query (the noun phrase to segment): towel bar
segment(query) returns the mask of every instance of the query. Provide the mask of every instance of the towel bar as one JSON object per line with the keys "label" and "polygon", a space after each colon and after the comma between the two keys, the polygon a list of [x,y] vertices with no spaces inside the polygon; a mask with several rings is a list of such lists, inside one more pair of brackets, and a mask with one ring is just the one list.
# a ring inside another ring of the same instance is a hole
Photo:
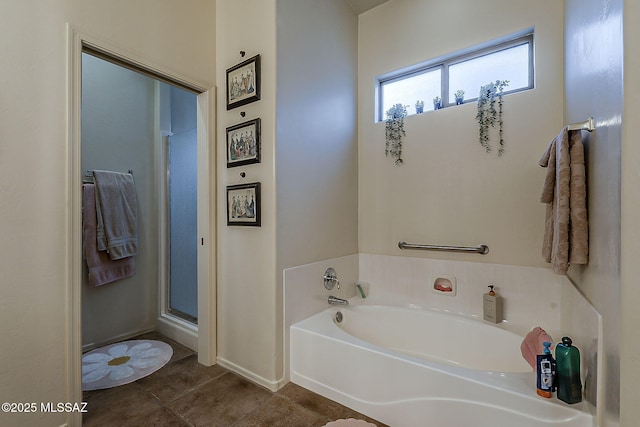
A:
{"label": "towel bar", "polygon": [[402,241],[398,242],[398,247],[401,249],[430,250],[435,251],[460,252],[466,252],[477,253],[483,255],[489,254],[489,248],[486,244],[481,244],[475,247],[444,246],[438,245],[431,245],[413,244]]}
{"label": "towel bar", "polygon": [[595,123],[593,117],[589,117],[589,119],[584,122],[572,124],[568,125],[567,128],[569,130],[585,130],[590,132],[594,130],[595,130]]}

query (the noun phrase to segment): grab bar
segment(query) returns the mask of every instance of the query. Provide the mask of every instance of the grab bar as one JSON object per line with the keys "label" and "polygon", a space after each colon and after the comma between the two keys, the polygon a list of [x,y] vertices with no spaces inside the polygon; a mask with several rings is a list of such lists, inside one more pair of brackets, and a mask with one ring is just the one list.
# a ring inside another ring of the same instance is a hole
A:
{"label": "grab bar", "polygon": [[398,247],[401,249],[430,250],[435,251],[462,252],[467,252],[478,253],[482,255],[485,255],[489,253],[489,248],[487,245],[481,244],[475,247],[444,246],[438,245],[431,245],[413,244],[402,241],[398,242]]}

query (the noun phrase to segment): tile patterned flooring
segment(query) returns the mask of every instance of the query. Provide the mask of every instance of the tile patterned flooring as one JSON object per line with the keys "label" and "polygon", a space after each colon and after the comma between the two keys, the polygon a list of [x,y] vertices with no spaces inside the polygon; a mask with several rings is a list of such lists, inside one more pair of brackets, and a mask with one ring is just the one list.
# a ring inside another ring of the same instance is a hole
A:
{"label": "tile patterned flooring", "polygon": [[291,383],[274,393],[251,382],[217,365],[206,367],[197,362],[197,355],[189,349],[157,333],[153,332],[134,338],[161,340],[171,345],[174,352],[172,359],[163,368],[149,376],[132,383],[110,389],[84,392],[88,412],[84,414],[83,425],[104,427],[113,426],[160,427],[177,426],[217,426],[250,427],[262,426],[303,427],[320,427],[330,421],[346,418],[362,419],[380,427],[384,425],[337,403]]}

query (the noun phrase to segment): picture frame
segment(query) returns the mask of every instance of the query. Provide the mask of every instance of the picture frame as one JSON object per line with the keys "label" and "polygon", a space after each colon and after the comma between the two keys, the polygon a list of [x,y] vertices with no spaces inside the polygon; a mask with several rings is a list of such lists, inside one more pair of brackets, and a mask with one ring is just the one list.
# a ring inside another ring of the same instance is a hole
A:
{"label": "picture frame", "polygon": [[260,56],[259,54],[226,70],[226,92],[227,110],[228,110],[260,100],[261,85],[260,82]]}
{"label": "picture frame", "polygon": [[261,119],[257,118],[226,128],[226,152],[227,168],[229,168],[261,162],[261,152],[260,135]]}
{"label": "picture frame", "polygon": [[254,183],[239,184],[226,187],[227,207],[227,226],[250,226],[261,227],[261,213],[260,182],[252,182]]}

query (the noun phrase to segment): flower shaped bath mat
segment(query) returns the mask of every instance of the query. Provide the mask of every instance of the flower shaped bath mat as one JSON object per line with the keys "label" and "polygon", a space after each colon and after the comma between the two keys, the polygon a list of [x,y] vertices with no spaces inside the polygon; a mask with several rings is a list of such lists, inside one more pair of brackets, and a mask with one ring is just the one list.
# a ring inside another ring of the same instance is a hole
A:
{"label": "flower shaped bath mat", "polygon": [[95,349],[83,355],[82,360],[82,387],[84,391],[103,389],[109,388],[130,383],[151,374],[159,369],[169,361],[173,353],[171,346],[163,342],[154,340],[131,340],[113,344]]}

